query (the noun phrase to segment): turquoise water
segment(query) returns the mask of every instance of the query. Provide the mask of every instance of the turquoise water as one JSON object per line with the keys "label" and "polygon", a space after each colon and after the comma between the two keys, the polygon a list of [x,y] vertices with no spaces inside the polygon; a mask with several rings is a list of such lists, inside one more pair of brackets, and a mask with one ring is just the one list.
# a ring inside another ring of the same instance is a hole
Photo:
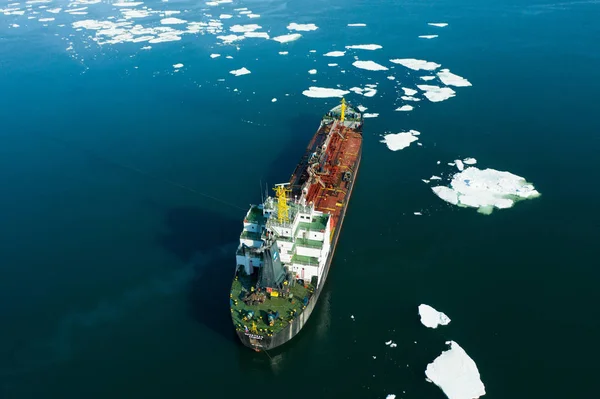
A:
{"label": "turquoise water", "polygon": [[[248,394],[365,398],[445,398],[440,389],[425,381],[424,370],[452,338],[476,361],[489,398],[587,398],[595,396],[598,319],[596,228],[600,223],[594,208],[600,193],[594,178],[600,170],[597,107],[600,29],[596,22],[600,4],[594,1],[553,3],[441,1],[437,2],[246,1],[211,7],[188,1],[146,2],[133,8],[182,11],[170,17],[200,22],[227,12],[235,17],[221,20],[225,31],[234,24],[259,23],[272,37],[287,33],[287,23],[314,23],[320,28],[289,44],[250,38],[222,47],[214,34],[185,34],[180,41],[151,44],[151,50],[140,50],[147,42],[97,45],[92,30],[76,30],[71,23],[84,20],[117,21],[121,11],[107,2],[87,5],[58,1],[0,7],[0,205],[0,396],[5,398],[232,397]],[[362,165],[326,289],[312,318],[300,335],[280,350],[258,355],[238,345],[231,326],[227,299],[235,246],[245,208],[260,199],[260,184],[286,181],[324,112],[340,99],[314,99],[301,95],[310,85],[346,88],[378,82],[377,93],[372,99],[351,93],[346,99],[380,115],[366,121]],[[449,175],[454,169],[444,164],[467,156],[478,158],[478,166],[510,171],[531,181],[543,196],[486,216],[444,203],[420,180],[435,174]],[[454,88],[457,96],[441,102],[419,101],[412,112],[395,112],[401,87],[413,87],[426,72],[396,67],[384,72],[353,68],[353,55],[391,67],[391,58],[416,58],[433,61],[468,79],[474,86]],[[416,307],[425,302],[451,316],[452,324],[431,331],[420,324]],[[382,133],[420,130],[419,145],[393,152],[380,142]],[[348,51],[344,57],[330,58],[321,55],[349,44],[382,44],[380,51]],[[158,14],[134,20],[147,26],[161,26]],[[239,7],[247,7],[261,18],[237,17]],[[237,78],[227,72],[244,66],[253,72]],[[86,15],[68,14],[65,10],[83,7]],[[448,22],[445,28],[428,27],[427,22]],[[383,343],[391,338],[399,345],[391,350]],[[435,40],[418,39],[422,34],[439,34]],[[360,29],[345,26],[357,22],[368,24]],[[4,15],[8,7],[25,13]],[[45,11],[61,7],[57,15]]]}

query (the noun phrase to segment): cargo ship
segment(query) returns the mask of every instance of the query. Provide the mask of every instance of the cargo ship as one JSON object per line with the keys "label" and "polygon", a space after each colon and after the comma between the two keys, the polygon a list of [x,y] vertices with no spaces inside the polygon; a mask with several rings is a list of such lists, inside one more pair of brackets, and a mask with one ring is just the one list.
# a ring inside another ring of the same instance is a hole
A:
{"label": "cargo ship", "polygon": [[298,334],[307,322],[325,285],[361,160],[363,114],[342,99],[341,104],[333,108],[323,116],[320,125],[288,182],[274,185],[274,195],[265,195],[261,204],[251,205],[243,221],[243,228],[236,253],[236,267],[230,294],[230,307],[232,319],[237,335],[244,345],[259,352],[281,346]]}

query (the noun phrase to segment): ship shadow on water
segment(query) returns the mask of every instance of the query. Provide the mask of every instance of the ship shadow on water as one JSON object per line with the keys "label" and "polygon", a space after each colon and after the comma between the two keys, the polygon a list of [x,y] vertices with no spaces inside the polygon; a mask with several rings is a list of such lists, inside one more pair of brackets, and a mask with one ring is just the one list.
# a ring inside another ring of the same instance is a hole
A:
{"label": "ship shadow on water", "polygon": [[184,264],[193,266],[194,270],[188,291],[188,303],[190,316],[199,323],[228,340],[237,341],[230,316],[228,296],[231,286],[235,262],[235,251],[242,224],[243,212],[239,211],[232,212],[237,218],[229,217],[224,213],[216,212],[198,207],[181,207],[172,209],[167,213],[166,220],[167,233],[160,236],[158,240],[160,245],[181,260]]}

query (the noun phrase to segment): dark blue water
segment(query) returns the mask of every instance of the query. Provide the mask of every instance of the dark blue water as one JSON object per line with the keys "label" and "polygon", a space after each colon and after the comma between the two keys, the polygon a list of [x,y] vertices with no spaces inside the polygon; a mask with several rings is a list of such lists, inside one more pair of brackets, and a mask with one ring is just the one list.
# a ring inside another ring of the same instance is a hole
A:
{"label": "dark blue water", "polygon": [[[381,398],[392,392],[399,398],[444,398],[438,387],[425,381],[424,370],[452,338],[476,361],[489,398],[594,398],[598,334],[597,239],[598,162],[597,71],[600,66],[598,2],[459,2],[251,1],[209,7],[189,1],[149,2],[133,8],[183,11],[171,17],[200,22],[227,12],[235,17],[222,20],[225,32],[231,25],[257,23],[272,36],[287,33],[287,23],[315,23],[320,28],[289,44],[250,38],[222,47],[214,34],[185,34],[180,41],[152,44],[152,50],[140,50],[148,42],[97,45],[94,30],[75,30],[71,23],[87,19],[117,22],[121,11],[107,3],[81,4],[58,1],[0,7],[0,355],[0,398],[145,398],[258,395]],[[380,115],[366,122],[362,165],[326,289],[312,318],[302,333],[285,347],[268,354],[255,354],[236,343],[226,303],[235,248],[246,207],[260,200],[260,184],[286,181],[321,118],[339,99],[313,99],[301,95],[310,86],[349,88],[378,82],[377,96],[369,98],[350,93],[346,99]],[[477,157],[478,166],[510,171],[532,182],[543,196],[486,216],[441,202],[420,179],[455,171],[445,163],[464,157]],[[382,73],[353,68],[353,55],[391,67],[390,58],[418,58],[436,62],[474,83],[472,87],[456,88],[456,97],[437,103],[421,100],[410,113],[396,112],[400,87],[414,87],[425,74],[398,66]],[[422,145],[393,152],[380,142],[382,133],[418,129]],[[431,331],[418,322],[417,305],[430,304],[452,317],[451,325]],[[350,44],[382,44],[380,51],[348,51],[345,57],[329,58],[320,55]],[[145,26],[160,26],[160,14],[134,20]],[[247,7],[261,18],[237,17],[237,7]],[[65,10],[87,6],[88,15],[68,15]],[[229,70],[249,68],[252,74],[235,78]],[[427,22],[448,22],[445,28],[428,27]],[[9,8],[23,10],[25,15],[5,15]],[[365,22],[365,28],[348,28],[346,23]],[[435,40],[417,39],[422,34],[439,34]],[[392,350],[383,344],[391,338],[399,345]],[[64,9],[53,15],[43,7]],[[177,73],[171,65],[185,64]]]}

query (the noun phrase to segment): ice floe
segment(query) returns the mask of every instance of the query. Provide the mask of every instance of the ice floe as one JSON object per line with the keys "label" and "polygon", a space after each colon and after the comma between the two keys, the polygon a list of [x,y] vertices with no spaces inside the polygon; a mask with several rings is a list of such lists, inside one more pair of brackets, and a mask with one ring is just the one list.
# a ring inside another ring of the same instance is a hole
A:
{"label": "ice floe", "polygon": [[340,98],[349,93],[349,91],[345,90],[329,88],[317,87],[312,86],[307,90],[303,90],[302,94],[308,97],[315,98],[325,98],[336,97]]}
{"label": "ice floe", "polygon": [[405,95],[408,96],[412,96],[418,92],[418,91],[413,89],[402,87],[402,91],[403,90]]}
{"label": "ice floe", "polygon": [[357,106],[357,107],[360,112],[363,112],[368,109],[368,108],[361,105]]}
{"label": "ice floe", "polygon": [[379,116],[379,113],[363,113],[363,118],[374,118]]}
{"label": "ice floe", "polygon": [[277,98],[272,98],[271,102],[277,102]]}
{"label": "ice floe", "polygon": [[464,164],[469,165],[473,165],[477,163],[477,161],[476,159],[471,157],[468,157],[463,160],[463,162]]}
{"label": "ice floe", "polygon": [[168,17],[170,18],[165,18],[160,21],[162,25],[184,24],[188,22],[186,21],[178,18],[172,17]]}
{"label": "ice floe", "polygon": [[437,35],[422,35],[418,36],[419,38],[426,39],[431,39],[436,38],[439,36]]}
{"label": "ice floe", "polygon": [[231,14],[220,14],[219,19],[229,19],[233,17]]}
{"label": "ice floe", "polygon": [[217,39],[221,40],[223,43],[224,44],[230,44],[236,41],[242,40],[246,38],[244,37],[246,36],[240,35],[230,34],[232,35],[223,35],[217,36]]}
{"label": "ice floe", "polygon": [[240,68],[242,69],[234,70],[230,71],[229,73],[234,75],[235,76],[239,76],[246,75],[251,73],[251,71],[244,67]]}
{"label": "ice floe", "polygon": [[402,96],[401,99],[405,101],[412,101],[416,102],[421,101],[420,99],[412,96]]}
{"label": "ice floe", "polygon": [[458,159],[454,161],[455,164],[459,171],[463,171],[464,169],[464,165],[462,161]]}
{"label": "ice floe", "polygon": [[405,59],[390,59],[390,62],[402,65],[410,69],[415,70],[434,70],[441,66],[441,65],[434,62],[423,60],[411,58]]}
{"label": "ice floe", "polygon": [[417,216],[421,216],[423,214],[420,212],[413,212],[413,214]]}
{"label": "ice floe", "polygon": [[298,40],[302,35],[298,33],[294,33],[292,34],[288,34],[275,37],[272,39],[280,43],[285,43],[293,41]]}
{"label": "ice floe", "polygon": [[367,26],[366,24],[362,23],[351,23],[347,24],[347,26],[352,27],[363,27]]}
{"label": "ice floe", "polygon": [[183,67],[185,65],[181,63],[176,63],[178,64],[173,64],[173,68],[178,69]]}
{"label": "ice floe", "polygon": [[246,25],[234,25],[229,28],[230,31],[235,33],[239,33],[252,32],[258,29],[261,29],[262,27],[256,24],[248,24]]}
{"label": "ice floe", "polygon": [[330,63],[326,65],[330,66],[328,67],[334,67],[339,65],[336,63]]}
{"label": "ice floe", "polygon": [[252,32],[246,32],[244,33],[244,37],[249,38],[259,38],[268,39],[270,38],[267,32],[256,32],[250,31]]}
{"label": "ice floe", "polygon": [[325,53],[324,56],[331,57],[340,57],[345,55],[345,51],[330,51],[332,52]]}
{"label": "ice floe", "polygon": [[388,76],[387,79],[390,80],[395,80],[395,77],[393,76]]}
{"label": "ice floe", "polygon": [[535,198],[541,195],[532,184],[527,182],[524,178],[505,171],[490,169],[481,170],[471,165],[453,176],[449,187],[443,186],[432,187],[432,191],[443,200],[452,204],[464,207],[471,207],[478,208],[478,212],[485,214],[490,214],[494,208],[502,209],[511,208],[517,201]]}
{"label": "ice floe", "polygon": [[220,54],[213,53],[215,54],[210,54],[210,58],[216,58],[220,57]]}
{"label": "ice floe", "polygon": [[251,13],[246,15],[248,16],[246,17],[251,18],[258,18],[261,16],[258,14]]}
{"label": "ice floe", "polygon": [[396,108],[395,111],[410,111],[414,109],[414,107],[410,105],[403,105],[403,106]]}
{"label": "ice floe", "polygon": [[288,53],[288,51],[280,51],[282,52],[278,52],[278,54],[283,55],[287,55]]}
{"label": "ice floe", "polygon": [[455,91],[448,87],[441,87],[433,85],[417,85],[418,88],[423,91],[425,96],[429,101],[434,102],[438,102],[443,101],[455,96]]}
{"label": "ice floe", "polygon": [[346,49],[351,49],[370,50],[375,50],[380,49],[383,47],[381,45],[373,44],[364,44],[362,45],[353,45],[345,46]]}
{"label": "ice floe", "polygon": [[473,85],[466,79],[450,72],[449,69],[441,69],[437,74],[441,81],[445,84],[451,86],[464,87],[469,86]]}
{"label": "ice floe", "polygon": [[455,341],[447,341],[446,344],[450,345],[450,349],[445,351],[427,366],[425,373],[428,379],[440,388],[449,399],[475,399],[485,395],[485,387],[481,380],[479,372],[475,363],[461,347]]}
{"label": "ice floe", "polygon": [[450,323],[451,319],[447,315],[443,313],[438,311],[432,307],[425,304],[421,304],[418,308],[421,323],[425,326],[429,328],[436,328],[440,325],[444,326]]}
{"label": "ice floe", "polygon": [[448,26],[448,23],[428,23],[428,25],[438,27],[444,27]]}
{"label": "ice floe", "polygon": [[312,69],[307,72],[312,75],[317,73],[317,70],[316,69]]}
{"label": "ice floe", "polygon": [[436,79],[435,78],[435,76],[423,76],[419,78],[423,80],[425,81],[428,81]]}
{"label": "ice floe", "polygon": [[373,61],[356,61],[352,63],[352,65],[358,68],[373,71],[381,71],[388,70],[388,68]]}
{"label": "ice floe", "polygon": [[290,23],[287,27],[288,30],[303,31],[313,31],[318,29],[318,27],[314,24],[304,24]]}
{"label": "ice floe", "polygon": [[409,146],[413,142],[418,140],[419,132],[414,130],[410,130],[407,132],[402,132],[394,134],[388,134],[384,136],[384,140],[379,141],[385,143],[390,150],[394,151],[401,150]]}
{"label": "ice floe", "polygon": [[39,18],[38,21],[41,22],[50,22],[55,20],[56,19],[51,17],[49,18]]}

